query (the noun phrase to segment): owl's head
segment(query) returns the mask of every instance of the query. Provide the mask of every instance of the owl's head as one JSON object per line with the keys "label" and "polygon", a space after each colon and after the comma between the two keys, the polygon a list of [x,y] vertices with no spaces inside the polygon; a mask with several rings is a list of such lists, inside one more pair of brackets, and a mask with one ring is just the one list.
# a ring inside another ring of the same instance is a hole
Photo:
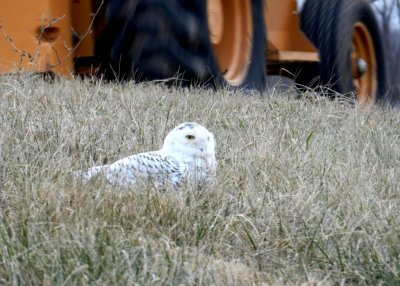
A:
{"label": "owl's head", "polygon": [[193,158],[215,159],[215,149],[216,145],[214,135],[203,126],[197,123],[191,122],[187,122],[181,124],[176,127],[166,136],[162,150],[164,152],[168,155],[172,156],[181,161],[186,162],[193,160]]}

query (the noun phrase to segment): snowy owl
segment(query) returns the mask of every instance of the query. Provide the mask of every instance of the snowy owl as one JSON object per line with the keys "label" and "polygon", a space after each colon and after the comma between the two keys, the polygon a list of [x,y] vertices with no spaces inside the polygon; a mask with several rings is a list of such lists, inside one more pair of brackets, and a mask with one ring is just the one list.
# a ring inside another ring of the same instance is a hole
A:
{"label": "snowy owl", "polygon": [[109,165],[96,166],[85,170],[81,170],[74,173],[75,177],[87,181],[96,176],[104,176],[109,184],[121,186],[133,186],[139,182],[152,183],[156,186],[170,186],[176,189],[182,187],[186,184],[205,186],[210,185],[215,175],[217,164],[215,154],[215,149],[216,145],[214,135],[203,126],[197,123],[191,122],[187,122],[179,125],[172,130],[166,137],[161,150],[141,153],[121,159]]}

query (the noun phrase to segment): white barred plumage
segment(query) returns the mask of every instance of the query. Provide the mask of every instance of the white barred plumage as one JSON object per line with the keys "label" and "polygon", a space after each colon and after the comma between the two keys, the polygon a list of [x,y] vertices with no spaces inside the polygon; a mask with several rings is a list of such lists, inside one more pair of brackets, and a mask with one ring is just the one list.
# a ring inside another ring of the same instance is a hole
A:
{"label": "white barred plumage", "polygon": [[215,149],[216,145],[214,135],[203,126],[197,123],[191,122],[187,122],[179,125],[172,130],[166,137],[163,145],[160,150],[137,154],[119,160],[109,165],[96,166],[85,170],[78,171],[74,173],[75,177],[87,181],[96,176],[104,176],[110,184],[122,186],[133,186],[139,182],[151,183],[158,187],[163,187],[170,186],[174,188],[178,188],[182,187],[186,184],[193,185],[207,186],[211,184],[215,175],[217,164],[215,154]]}

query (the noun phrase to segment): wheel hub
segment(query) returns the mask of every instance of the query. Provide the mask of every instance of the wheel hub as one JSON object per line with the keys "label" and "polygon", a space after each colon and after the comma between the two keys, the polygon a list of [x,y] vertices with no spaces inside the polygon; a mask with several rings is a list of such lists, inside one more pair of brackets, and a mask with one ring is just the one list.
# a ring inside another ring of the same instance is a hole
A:
{"label": "wheel hub", "polygon": [[239,86],[245,80],[250,62],[250,58],[252,51],[253,38],[252,5],[250,0],[207,0],[207,11],[209,35],[220,70],[224,78],[230,85]]}
{"label": "wheel hub", "polygon": [[360,58],[360,60],[359,58],[357,64],[358,72],[359,76],[363,76],[367,71],[368,73],[368,64],[364,59]]}
{"label": "wheel hub", "polygon": [[212,44],[217,44],[221,41],[223,34],[224,17],[222,9],[221,1],[219,0],[208,0],[207,3],[208,23],[209,29],[209,33]]}
{"label": "wheel hub", "polygon": [[356,91],[357,100],[361,103],[372,103],[376,100],[377,86],[377,62],[375,54],[375,49],[372,37],[366,25],[361,22],[357,22],[353,28],[353,49],[351,54],[352,64],[353,81]]}

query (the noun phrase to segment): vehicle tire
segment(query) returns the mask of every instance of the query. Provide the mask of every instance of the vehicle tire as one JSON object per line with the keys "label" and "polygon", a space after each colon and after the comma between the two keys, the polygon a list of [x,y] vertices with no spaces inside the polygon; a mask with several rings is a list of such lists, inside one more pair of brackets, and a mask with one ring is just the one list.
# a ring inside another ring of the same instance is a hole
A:
{"label": "vehicle tire", "polygon": [[379,27],[370,3],[365,0],[307,0],[301,12],[301,25],[304,32],[318,49],[320,56],[320,83],[329,87],[334,91],[343,94],[355,94],[356,99],[362,103],[373,103],[382,98],[386,92],[386,71],[384,53]]}
{"label": "vehicle tire", "polygon": [[202,0],[109,0],[107,4],[105,27],[97,40],[95,51],[98,60],[108,67],[108,75],[139,80],[152,80],[178,78],[180,83],[241,87],[261,90],[265,88],[266,65],[266,32],[263,13],[263,0],[210,0],[206,1]]}

